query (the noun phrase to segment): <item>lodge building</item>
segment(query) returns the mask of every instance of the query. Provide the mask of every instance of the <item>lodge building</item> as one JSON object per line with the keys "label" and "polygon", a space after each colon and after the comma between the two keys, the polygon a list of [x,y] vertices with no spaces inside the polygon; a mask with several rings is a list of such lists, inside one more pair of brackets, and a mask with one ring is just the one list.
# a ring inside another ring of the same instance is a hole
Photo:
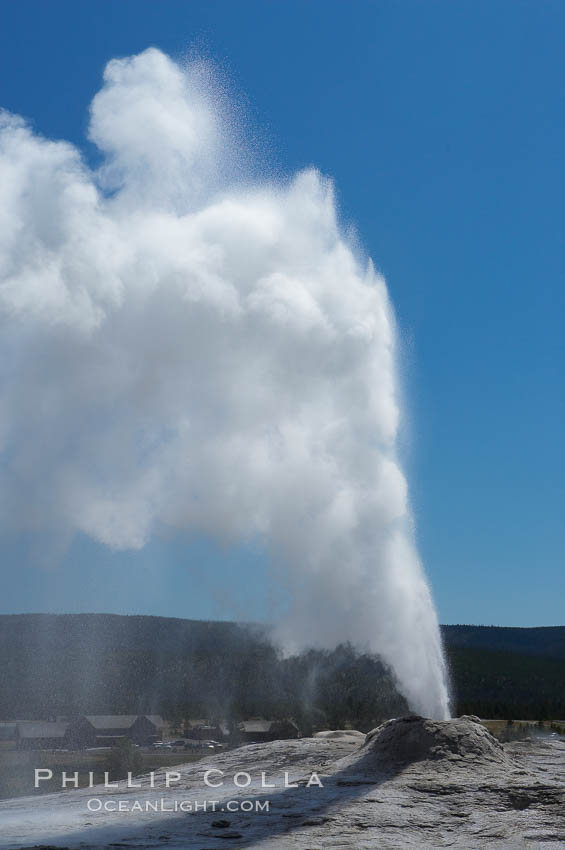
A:
{"label": "lodge building", "polygon": [[148,745],[161,738],[165,723],[159,715],[90,715],[73,718],[59,718],[55,721],[16,721],[14,727],[13,739],[19,749],[77,749],[112,746],[125,739],[141,745]]}

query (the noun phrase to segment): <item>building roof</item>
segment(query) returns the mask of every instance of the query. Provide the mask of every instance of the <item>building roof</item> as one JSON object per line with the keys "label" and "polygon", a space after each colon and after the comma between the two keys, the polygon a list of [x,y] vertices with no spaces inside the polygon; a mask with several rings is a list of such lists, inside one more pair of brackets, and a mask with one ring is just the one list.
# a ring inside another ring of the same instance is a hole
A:
{"label": "building roof", "polygon": [[164,722],[160,715],[89,715],[85,717],[92,725],[96,729],[122,729],[126,730],[131,728],[138,718],[146,718],[157,727],[164,727]]}
{"label": "building roof", "polygon": [[240,725],[243,730],[247,733],[267,733],[277,731],[283,728],[288,728],[290,725],[298,731],[297,725],[291,719],[277,720],[270,720],[256,719],[254,720],[243,721]]}
{"label": "building roof", "polygon": [[21,738],[63,738],[68,728],[68,723],[46,722],[25,722],[18,722],[17,726],[18,736]]}
{"label": "building roof", "polygon": [[270,732],[275,722],[266,720],[252,720],[250,721],[243,721],[241,725],[244,731],[250,733],[263,733]]}
{"label": "building roof", "polygon": [[128,729],[132,727],[139,715],[89,715],[85,717],[92,725],[96,729]]}
{"label": "building roof", "polygon": [[96,736],[96,742],[103,741],[121,741],[128,738],[126,734],[114,734],[106,735],[108,734],[104,734]]}

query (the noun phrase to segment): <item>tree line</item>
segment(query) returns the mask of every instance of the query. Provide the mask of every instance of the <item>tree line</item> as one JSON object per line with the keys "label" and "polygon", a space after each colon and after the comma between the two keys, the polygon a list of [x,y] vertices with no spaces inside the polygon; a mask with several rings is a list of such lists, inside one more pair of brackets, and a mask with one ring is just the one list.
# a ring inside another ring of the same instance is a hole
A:
{"label": "tree line", "polygon": [[[408,713],[408,706],[396,686],[392,672],[379,658],[358,652],[346,644],[331,650],[309,650],[287,658],[270,642],[268,628],[256,625],[117,615],[1,615],[0,620],[0,719],[29,719],[86,714],[157,713],[172,721],[182,718],[235,721],[252,717],[295,718],[305,735],[313,728],[340,728],[347,723],[366,731],[388,718]],[[487,627],[451,626],[443,629],[451,675],[454,714],[473,713],[485,718],[565,719],[565,629],[554,631],[548,636],[534,635],[530,646],[524,628],[516,638],[494,628],[490,638]]]}

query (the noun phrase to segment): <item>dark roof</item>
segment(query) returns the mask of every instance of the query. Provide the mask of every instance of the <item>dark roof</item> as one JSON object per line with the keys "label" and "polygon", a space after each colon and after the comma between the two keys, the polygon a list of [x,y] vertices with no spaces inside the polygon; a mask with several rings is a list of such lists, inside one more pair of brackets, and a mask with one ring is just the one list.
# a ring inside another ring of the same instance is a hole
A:
{"label": "dark roof", "polygon": [[131,728],[137,719],[139,715],[90,715],[85,717],[92,725],[96,729],[127,729]]}
{"label": "dark roof", "polygon": [[126,734],[114,734],[108,735],[106,734],[96,735],[96,741],[121,741],[128,738]]}
{"label": "dark roof", "polygon": [[240,725],[246,732],[268,732],[277,730],[283,728],[287,728],[290,726],[298,730],[298,727],[294,721],[289,719],[277,720],[252,719],[252,720],[243,721]]}
{"label": "dark roof", "polygon": [[274,724],[274,721],[260,720],[254,720],[250,721],[242,721],[241,726],[246,733],[265,733],[270,732]]}
{"label": "dark roof", "polygon": [[85,717],[92,725],[96,729],[130,729],[138,718],[143,717],[147,719],[157,727],[164,727],[164,722],[160,715],[89,715]]}

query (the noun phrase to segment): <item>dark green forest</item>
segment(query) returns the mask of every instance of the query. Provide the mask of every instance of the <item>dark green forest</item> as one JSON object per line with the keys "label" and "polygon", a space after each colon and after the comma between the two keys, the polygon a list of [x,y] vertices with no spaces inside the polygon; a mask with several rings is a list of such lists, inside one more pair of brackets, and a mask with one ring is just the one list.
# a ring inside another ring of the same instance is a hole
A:
{"label": "dark green forest", "polygon": [[[274,718],[295,717],[306,735],[312,727],[341,727],[347,722],[365,731],[387,718],[408,712],[406,703],[396,690],[393,675],[379,659],[363,654],[346,645],[331,651],[311,650],[287,659],[271,644],[266,627],[225,622],[208,622],[144,616],[31,614],[27,615],[0,615],[0,719],[50,718],[59,715],[119,713],[158,713],[172,720],[183,717],[235,720],[256,716]],[[565,719],[565,628],[519,629],[449,625],[442,628],[451,671],[454,713],[475,713],[484,718]]]}
{"label": "dark green forest", "polygon": [[551,719],[565,719],[565,627],[512,628],[508,627],[452,625],[441,627],[452,677],[456,713],[474,713],[483,718],[544,720]]}

